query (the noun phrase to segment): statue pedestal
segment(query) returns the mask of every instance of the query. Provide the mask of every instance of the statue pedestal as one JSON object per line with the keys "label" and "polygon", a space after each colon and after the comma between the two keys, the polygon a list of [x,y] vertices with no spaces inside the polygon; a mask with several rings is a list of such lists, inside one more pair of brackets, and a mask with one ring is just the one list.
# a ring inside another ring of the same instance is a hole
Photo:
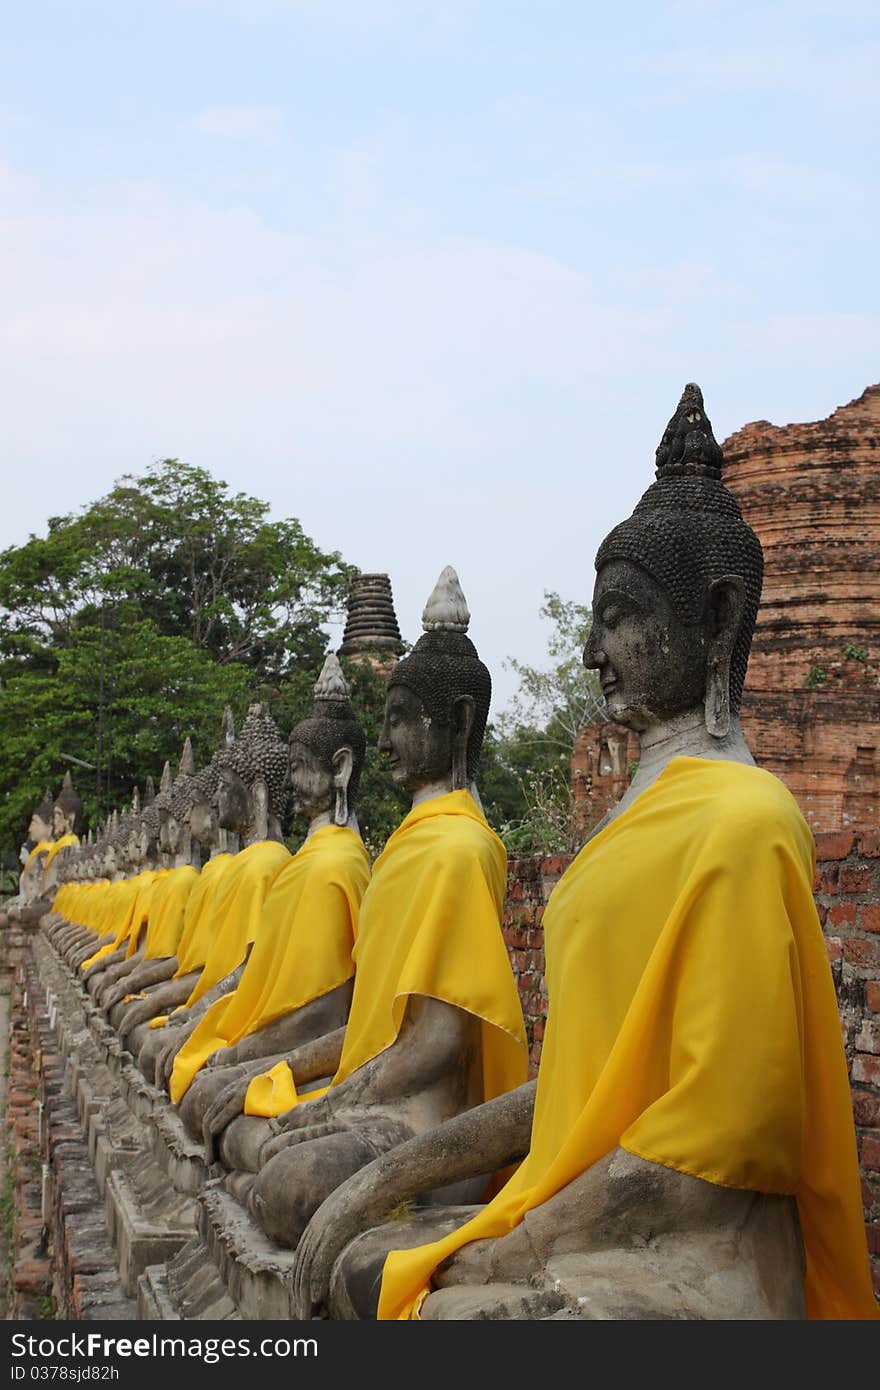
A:
{"label": "statue pedestal", "polygon": [[220,1317],[286,1321],[292,1318],[291,1284],[296,1260],[295,1252],[281,1249],[269,1241],[242,1206],[223,1187],[220,1178],[209,1181],[198,1198],[198,1233],[163,1269],[148,1269],[137,1285],[139,1316],[146,1318],[210,1319]]}
{"label": "statue pedestal", "polygon": [[160,1168],[165,1172],[178,1193],[193,1196],[201,1191],[210,1173],[203,1144],[192,1139],[186,1130],[177,1112],[168,1102],[154,1116],[154,1134],[153,1155]]}
{"label": "statue pedestal", "polygon": [[166,1176],[152,1163],[146,1169],[139,1163],[131,1163],[124,1167],[114,1167],[106,1181],[105,1208],[108,1231],[118,1251],[120,1278],[124,1292],[130,1296],[136,1294],[138,1278],[148,1266],[168,1260],[188,1242],[195,1231],[195,1212],[192,1200],[170,1191]]}

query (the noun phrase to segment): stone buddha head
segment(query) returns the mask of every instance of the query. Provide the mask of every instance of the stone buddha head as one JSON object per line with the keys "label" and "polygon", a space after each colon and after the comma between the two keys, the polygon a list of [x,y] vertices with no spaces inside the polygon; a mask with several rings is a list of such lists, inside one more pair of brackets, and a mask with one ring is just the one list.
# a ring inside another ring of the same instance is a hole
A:
{"label": "stone buddha head", "polygon": [[154,802],[134,817],[133,834],[130,838],[129,859],[136,872],[159,864],[161,858],[159,813]]}
{"label": "stone buddha head", "polygon": [[353,819],[358,787],[366,749],[364,733],[357,722],[350,701],[350,692],[338,660],[332,653],[327,657],[314,690],[314,703],[310,716],[295,726],[289,737],[290,787],[294,810],[313,824],[319,817],[329,816],[334,824],[345,827]]}
{"label": "stone buddha head", "polygon": [[397,787],[413,796],[429,787],[448,790],[468,788],[474,783],[486,725],[491,695],[491,678],[467,633],[471,616],[455,570],[445,567],[427,603],[422,618],[424,632],[409,655],[396,664],[388,680],[384,720],[378,744]]}
{"label": "stone buddha head", "polygon": [[67,834],[77,834],[82,816],[82,802],[74,788],[70,772],[66,772],[64,777],[61,790],[53,805],[53,836],[58,839]]}
{"label": "stone buddha head", "polygon": [[53,834],[54,798],[50,789],[46,788],[42,800],[33,810],[28,829],[28,839],[33,847],[41,841],[50,839]]}
{"label": "stone buddha head", "polygon": [[232,745],[215,754],[218,783],[215,801],[220,827],[241,837],[243,843],[248,844],[267,839],[281,840],[281,822],[288,796],[288,750],[264,702],[251,705],[240,733]]}
{"label": "stone buddha head", "polygon": [[191,785],[196,771],[191,739],[187,736],[183,748],[176,778],[159,804],[160,845],[163,852],[174,857],[189,857],[189,831],[186,815],[189,806]]}
{"label": "stone buddha head", "polygon": [[760,542],[742,518],[737,502],[721,482],[722,455],[705,412],[699,387],[688,384],[656,452],[656,480],[639,501],[631,517],[613,529],[597,550],[592,629],[584,653],[584,665],[598,672],[610,718],[643,734],[680,716],[699,715],[712,739],[724,739],[737,720],[761,591],[763,560]]}

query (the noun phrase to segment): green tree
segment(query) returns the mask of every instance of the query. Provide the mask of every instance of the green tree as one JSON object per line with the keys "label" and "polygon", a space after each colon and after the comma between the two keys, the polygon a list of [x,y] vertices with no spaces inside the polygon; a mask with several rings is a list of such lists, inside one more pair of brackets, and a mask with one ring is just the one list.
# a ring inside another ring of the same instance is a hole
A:
{"label": "green tree", "polygon": [[[176,761],[186,735],[192,738],[198,761],[207,762],[215,748],[225,703],[230,703],[240,717],[246,705],[252,673],[240,663],[221,664],[186,638],[162,634],[152,620],[129,613],[110,634],[94,625],[79,626],[74,642],[58,650],[54,670],[31,664],[11,667],[0,688],[0,845],[20,841],[31,811],[46,784],[57,790],[67,764],[62,753],[96,765],[100,756],[101,787],[97,787],[97,773],[73,767],[74,781],[90,820],[127,801],[135,784],[143,787],[148,773],[157,779],[166,758]],[[106,703],[100,706],[102,647]]]}
{"label": "green tree", "polygon": [[184,636],[223,664],[237,662],[254,670],[263,681],[278,681],[302,664],[316,664],[327,642],[320,625],[341,612],[352,573],[337,552],[324,553],[306,536],[298,520],[268,521],[269,504],[230,489],[204,470],[167,458],[140,477],[124,476],[107,495],[75,515],[50,518],[46,535],[0,553],[0,652],[5,658],[52,666],[55,651],[73,645],[80,625],[93,623],[102,606],[131,604],[165,636]]}
{"label": "green tree", "polygon": [[519,727],[537,731],[542,739],[553,744],[570,756],[578,730],[585,725],[606,717],[604,701],[596,672],[586,670],[583,664],[583,650],[592,626],[592,615],[589,607],[563,599],[554,591],[546,591],[538,614],[552,625],[547,650],[552,662],[547,669],[531,666],[510,657],[507,666],[519,676],[520,688],[499,726],[506,732]]}
{"label": "green tree", "polygon": [[268,521],[269,504],[230,489],[205,471],[167,458],[140,477],[124,476],[107,495],[73,515],[50,518],[46,532],[0,554],[0,846],[20,843],[31,810],[46,784],[57,785],[66,766],[62,752],[99,766],[99,774],[76,770],[76,781],[90,815],[128,798],[132,785],[159,774],[165,757],[175,759],[186,734],[192,736],[200,761],[210,757],[227,701],[240,721],[250,699],[266,697],[291,724],[307,708],[328,641],[321,624],[340,615],[353,570],[334,552],[325,553],[305,535],[298,520]]}
{"label": "green tree", "polygon": [[584,669],[582,655],[592,622],[590,609],[547,590],[539,615],[551,624],[548,646],[549,665],[545,667],[530,666],[512,657],[507,664],[519,677],[519,688],[511,705],[488,730],[479,785],[488,817],[512,852],[559,852],[575,848],[584,825],[574,806],[570,788],[570,762],[578,729],[607,716],[596,673]]}

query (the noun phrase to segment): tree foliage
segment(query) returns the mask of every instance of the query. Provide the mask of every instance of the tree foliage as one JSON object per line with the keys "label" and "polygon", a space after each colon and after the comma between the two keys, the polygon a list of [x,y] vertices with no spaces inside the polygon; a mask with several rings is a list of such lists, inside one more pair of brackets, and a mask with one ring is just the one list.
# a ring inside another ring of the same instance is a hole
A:
{"label": "tree foliage", "polygon": [[561,852],[575,848],[584,825],[573,802],[570,784],[570,762],[578,729],[607,716],[596,673],[583,668],[582,654],[592,623],[591,609],[547,591],[539,615],[551,624],[547,667],[533,667],[510,657],[507,666],[519,676],[519,689],[508,710],[488,729],[479,783],[488,817],[512,852]]}
{"label": "tree foliage", "polygon": [[606,717],[604,701],[596,672],[586,670],[583,664],[583,650],[592,626],[592,615],[589,607],[563,599],[554,591],[545,591],[540,616],[552,624],[547,650],[552,664],[546,669],[530,666],[510,657],[507,666],[519,676],[520,688],[502,725],[507,732],[518,727],[539,731],[540,737],[570,755],[578,730],[585,725]]}
{"label": "tree foliage", "polygon": [[267,503],[231,490],[204,470],[166,459],[140,477],[124,476],[105,496],[74,515],[50,518],[46,534],[0,553],[0,845],[18,844],[46,784],[56,788],[68,764],[61,753],[99,766],[100,774],[74,767],[75,781],[90,815],[124,802],[149,773],[157,779],[165,758],[175,759],[186,735],[192,736],[199,762],[211,757],[226,702],[240,721],[251,698],[267,698],[292,721],[306,707],[328,643],[322,624],[340,614],[353,570],[336,552],[324,553],[306,536],[298,520],[269,521]]}
{"label": "tree foliage", "polygon": [[0,553],[0,651],[7,658],[52,664],[52,654],[75,644],[80,626],[93,624],[101,607],[132,605],[165,636],[183,636],[222,664],[239,663],[276,682],[306,660],[314,664],[326,643],[319,625],[342,610],[352,571],[336,552],[324,553],[306,536],[298,520],[268,521],[268,503],[230,490],[204,470],[168,458],[139,478],[125,475],[106,496],[76,515],[50,518],[46,535]]}
{"label": "tree foliage", "polygon": [[[238,662],[221,665],[185,637],[163,635],[151,620],[128,612],[125,621],[108,634],[93,624],[79,626],[75,641],[57,650],[54,669],[29,664],[12,667],[0,688],[0,845],[20,840],[32,809],[48,784],[57,793],[64,771],[70,769],[89,820],[129,801],[134,784],[143,788],[148,773],[157,781],[166,757],[175,765],[185,738],[191,736],[198,759],[207,762],[215,747],[226,702],[240,713],[246,704],[251,672]],[[102,647],[108,699],[102,713],[100,706]],[[62,754],[96,765],[94,771],[71,765]]]}

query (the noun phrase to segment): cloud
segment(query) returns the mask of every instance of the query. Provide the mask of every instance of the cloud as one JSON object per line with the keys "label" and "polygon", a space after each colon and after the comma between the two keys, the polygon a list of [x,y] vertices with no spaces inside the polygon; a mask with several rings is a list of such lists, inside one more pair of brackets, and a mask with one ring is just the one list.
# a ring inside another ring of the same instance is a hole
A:
{"label": "cloud", "polygon": [[280,108],[242,105],[208,108],[192,118],[191,124],[200,134],[236,141],[250,141],[267,145],[275,145],[281,136],[283,125],[283,117]]}

